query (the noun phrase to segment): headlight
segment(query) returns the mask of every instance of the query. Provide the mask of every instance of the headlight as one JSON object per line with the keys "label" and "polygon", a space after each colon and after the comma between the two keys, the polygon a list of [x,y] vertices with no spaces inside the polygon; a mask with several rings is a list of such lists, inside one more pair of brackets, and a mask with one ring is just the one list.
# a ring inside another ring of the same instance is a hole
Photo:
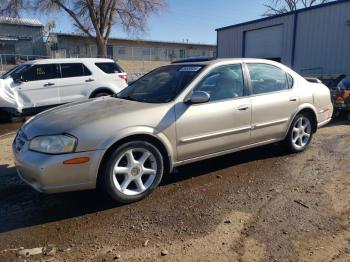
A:
{"label": "headlight", "polygon": [[74,152],[77,141],[77,139],[71,136],[67,135],[55,135],[53,136],[42,136],[32,139],[29,145],[29,149],[35,151],[43,153],[52,154],[58,154],[69,153]]}

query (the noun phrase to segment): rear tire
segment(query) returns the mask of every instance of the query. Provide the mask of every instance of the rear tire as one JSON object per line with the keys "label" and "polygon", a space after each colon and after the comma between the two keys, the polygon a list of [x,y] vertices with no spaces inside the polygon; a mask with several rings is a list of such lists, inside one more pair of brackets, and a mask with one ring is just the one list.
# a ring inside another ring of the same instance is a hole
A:
{"label": "rear tire", "polygon": [[349,122],[350,120],[350,112],[347,112],[346,118]]}
{"label": "rear tire", "polygon": [[159,184],[162,178],[164,170],[164,164],[162,155],[158,149],[153,145],[144,141],[136,141],[132,142],[129,142],[117,148],[107,159],[101,174],[101,185],[105,192],[114,200],[123,203],[129,203],[138,201],[148,196]]}
{"label": "rear tire", "polygon": [[306,113],[301,113],[296,116],[293,121],[290,127],[289,131],[285,140],[284,143],[287,148],[289,152],[296,153],[304,151],[308,146],[312,140],[313,134],[312,122],[312,118]]}

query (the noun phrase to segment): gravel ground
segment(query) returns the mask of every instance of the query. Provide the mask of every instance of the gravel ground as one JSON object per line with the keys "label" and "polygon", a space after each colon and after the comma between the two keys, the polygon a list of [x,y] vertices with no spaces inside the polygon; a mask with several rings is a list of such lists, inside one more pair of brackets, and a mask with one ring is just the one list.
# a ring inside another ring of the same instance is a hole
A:
{"label": "gravel ground", "polygon": [[[0,261],[178,261],[350,261],[350,125],[338,121],[318,131],[309,149],[300,154],[287,155],[278,145],[271,145],[189,165],[178,169],[165,178],[161,186],[148,198],[140,202],[128,205],[118,205],[100,196],[94,191],[52,195],[40,195],[25,185],[17,178],[12,159],[10,147],[14,135],[0,136]],[[24,249],[40,248],[33,250]]]}

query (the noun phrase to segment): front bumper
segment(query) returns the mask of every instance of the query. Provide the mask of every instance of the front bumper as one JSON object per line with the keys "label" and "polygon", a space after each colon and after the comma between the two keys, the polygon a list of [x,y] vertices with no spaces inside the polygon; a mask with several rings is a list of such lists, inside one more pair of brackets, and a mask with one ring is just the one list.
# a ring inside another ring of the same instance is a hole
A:
{"label": "front bumper", "polygon": [[[92,189],[96,187],[96,180],[100,163],[104,153],[102,150],[58,155],[48,155],[28,150],[28,143],[24,144],[20,151],[16,148],[15,141],[12,147],[15,159],[15,163],[19,177],[26,183],[39,192],[48,193],[56,193]],[[63,164],[63,161],[79,157],[89,157],[90,161],[88,163],[73,165],[69,165]]]}
{"label": "front bumper", "polygon": [[0,88],[0,107],[1,109],[10,113],[14,113],[18,114],[21,111],[15,98],[14,95],[9,94],[9,92],[4,88]]}

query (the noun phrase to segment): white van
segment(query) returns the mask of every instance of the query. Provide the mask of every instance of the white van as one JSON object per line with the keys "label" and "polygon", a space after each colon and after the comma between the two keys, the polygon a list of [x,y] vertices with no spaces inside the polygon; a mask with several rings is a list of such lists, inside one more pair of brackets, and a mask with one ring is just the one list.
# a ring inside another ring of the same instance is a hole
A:
{"label": "white van", "polygon": [[39,111],[48,107],[85,99],[111,95],[119,92],[127,86],[127,75],[121,67],[111,59],[91,58],[73,59],[50,59],[29,61],[12,69],[1,77],[0,82],[0,109],[16,115],[21,114],[28,114]]}

